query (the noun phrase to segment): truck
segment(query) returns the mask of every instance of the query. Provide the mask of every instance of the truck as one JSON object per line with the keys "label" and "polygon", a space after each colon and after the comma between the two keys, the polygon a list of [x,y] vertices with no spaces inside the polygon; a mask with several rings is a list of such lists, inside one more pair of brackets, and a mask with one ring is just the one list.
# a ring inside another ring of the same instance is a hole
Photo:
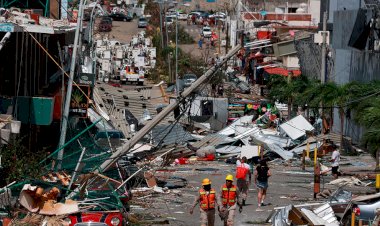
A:
{"label": "truck", "polygon": [[128,83],[126,82],[134,83],[134,82],[138,84],[139,85],[143,85],[144,83],[145,73],[142,67],[136,67],[132,65],[124,65],[121,70],[120,73],[120,82],[123,83]]}

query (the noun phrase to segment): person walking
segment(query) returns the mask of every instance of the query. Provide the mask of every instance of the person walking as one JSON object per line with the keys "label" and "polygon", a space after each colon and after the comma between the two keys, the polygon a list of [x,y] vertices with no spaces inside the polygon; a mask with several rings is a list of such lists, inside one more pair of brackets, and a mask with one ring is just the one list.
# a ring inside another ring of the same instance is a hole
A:
{"label": "person walking", "polygon": [[202,187],[199,191],[199,195],[196,196],[193,204],[190,209],[190,214],[193,214],[193,211],[195,207],[199,202],[200,204],[200,216],[201,226],[214,226],[215,218],[215,207],[219,208],[220,210],[220,206],[218,201],[218,197],[215,190],[211,187],[211,182],[208,178],[204,178],[202,182]]}
{"label": "person walking", "polygon": [[239,198],[239,191],[235,185],[233,185],[233,175],[227,175],[226,178],[226,182],[221,188],[221,194],[222,206],[223,206],[220,211],[220,215],[221,217],[224,222],[224,226],[233,226],[234,224],[235,211],[238,205],[239,207],[239,212],[242,212],[242,205]]}
{"label": "person walking", "polygon": [[339,175],[339,167],[340,157],[340,153],[338,148],[336,148],[333,152],[331,157],[330,162],[332,162],[331,167],[332,165],[332,174],[335,180],[336,179],[337,179]]}
{"label": "person walking", "polygon": [[202,49],[203,41],[201,37],[198,42],[199,49]]}
{"label": "person walking", "polygon": [[258,207],[265,206],[264,200],[265,200],[267,190],[268,186],[268,179],[271,175],[269,168],[265,159],[263,159],[259,162],[261,163],[256,167],[255,176],[255,182],[257,186],[258,192]]}
{"label": "person walking", "polygon": [[242,205],[245,206],[248,193],[249,184],[251,183],[251,177],[250,166],[246,163],[247,161],[247,157],[243,156],[242,158],[237,160],[236,165],[236,169],[237,187],[238,189],[241,194],[242,201]]}

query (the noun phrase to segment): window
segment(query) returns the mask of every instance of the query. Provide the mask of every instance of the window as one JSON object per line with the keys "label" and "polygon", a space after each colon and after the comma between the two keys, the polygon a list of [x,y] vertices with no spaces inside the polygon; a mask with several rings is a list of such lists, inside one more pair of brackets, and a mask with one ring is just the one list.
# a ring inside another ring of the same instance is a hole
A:
{"label": "window", "polygon": [[201,103],[202,116],[212,116],[213,114],[213,102],[208,100],[202,100]]}
{"label": "window", "polygon": [[289,7],[288,9],[288,13],[296,13],[296,11],[298,8]]}

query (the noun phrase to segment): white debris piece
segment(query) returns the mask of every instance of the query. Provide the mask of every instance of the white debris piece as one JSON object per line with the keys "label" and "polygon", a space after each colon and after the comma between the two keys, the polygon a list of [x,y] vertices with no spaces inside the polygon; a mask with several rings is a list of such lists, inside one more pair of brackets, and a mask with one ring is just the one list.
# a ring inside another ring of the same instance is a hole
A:
{"label": "white debris piece", "polygon": [[280,125],[281,130],[288,135],[291,139],[295,140],[305,135],[306,135],[306,131],[313,131],[315,128],[301,115],[298,116]]}

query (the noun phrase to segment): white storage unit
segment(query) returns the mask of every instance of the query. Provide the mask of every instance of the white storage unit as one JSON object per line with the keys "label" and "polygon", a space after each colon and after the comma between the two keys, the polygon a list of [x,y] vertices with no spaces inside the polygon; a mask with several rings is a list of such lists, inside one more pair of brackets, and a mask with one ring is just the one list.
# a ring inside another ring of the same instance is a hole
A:
{"label": "white storage unit", "polygon": [[103,68],[101,69],[107,73],[109,73],[111,69],[111,66],[110,61],[106,60],[103,60],[101,67]]}
{"label": "white storage unit", "polygon": [[123,49],[116,49],[116,58],[119,59],[123,59],[124,57],[124,53]]}

